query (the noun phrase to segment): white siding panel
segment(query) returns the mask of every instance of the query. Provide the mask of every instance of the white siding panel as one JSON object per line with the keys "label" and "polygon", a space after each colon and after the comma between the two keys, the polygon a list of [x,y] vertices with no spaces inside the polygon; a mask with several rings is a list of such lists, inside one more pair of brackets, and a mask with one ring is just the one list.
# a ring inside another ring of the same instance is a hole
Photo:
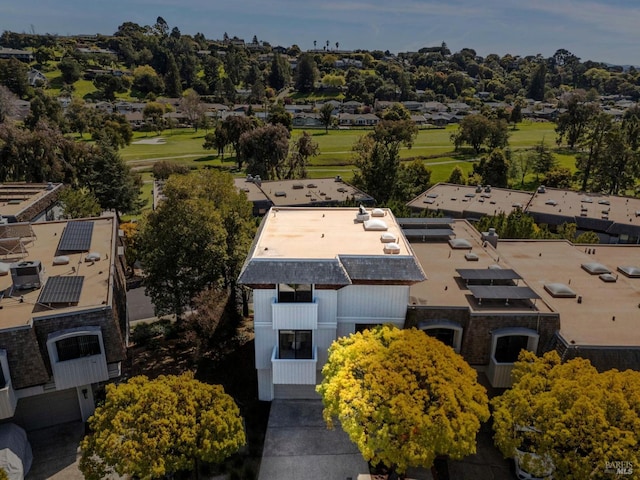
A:
{"label": "white siding panel", "polygon": [[338,317],[357,317],[361,318],[368,317],[372,319],[381,317],[404,318],[409,300],[409,286],[388,286],[366,285],[350,285],[343,288],[338,291]]}
{"label": "white siding panel", "polygon": [[272,358],[273,373],[273,384],[308,385],[315,385],[316,379],[317,349],[314,349],[314,358],[306,360],[298,359],[277,359],[277,348],[274,348]]}
{"label": "white siding panel", "polygon": [[488,380],[494,388],[510,388],[512,385],[511,373],[515,364],[511,363],[498,363],[492,358],[491,358],[487,373]]}
{"label": "white siding panel", "polygon": [[338,291],[334,290],[314,290],[314,295],[318,303],[318,323],[335,323],[337,314],[337,305]]}
{"label": "white siding panel", "polygon": [[57,391],[109,380],[109,374],[105,355],[101,354],[53,363],[52,366],[55,383]]}
{"label": "white siding panel", "polygon": [[318,314],[318,303],[276,303],[274,298],[272,305],[272,310],[273,330],[289,329],[296,330],[314,330],[317,328]]}
{"label": "white siding panel", "polygon": [[254,342],[255,348],[255,353],[256,369],[271,369],[271,356],[274,346],[277,345],[277,332],[273,330],[270,324],[254,324],[255,338]]}
{"label": "white siding panel", "polygon": [[349,335],[355,331],[355,324],[352,322],[347,322],[339,321],[337,325],[336,336],[336,338],[344,337]]}
{"label": "white siding panel", "polygon": [[253,299],[254,319],[258,322],[272,322],[272,316],[271,308],[272,300],[276,295],[276,289],[253,289]]}
{"label": "white siding panel", "polygon": [[327,360],[328,354],[328,349],[336,338],[336,325],[332,324],[324,325],[319,323],[317,332],[314,332],[315,336],[315,344],[317,347],[318,358],[317,369],[321,370]]}
{"label": "white siding panel", "polygon": [[12,386],[10,382],[7,382],[7,384],[4,388],[0,389],[0,419],[3,419],[13,417],[16,408],[17,400]]}
{"label": "white siding panel", "polygon": [[257,372],[258,386],[259,400],[264,401],[269,401],[273,400],[273,393],[272,372],[270,368],[268,369],[258,369]]}

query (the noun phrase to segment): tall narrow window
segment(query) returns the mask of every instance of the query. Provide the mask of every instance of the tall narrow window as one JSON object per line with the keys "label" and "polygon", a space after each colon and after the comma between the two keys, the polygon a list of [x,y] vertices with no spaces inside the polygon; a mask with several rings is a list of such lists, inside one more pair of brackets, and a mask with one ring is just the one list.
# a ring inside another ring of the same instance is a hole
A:
{"label": "tall narrow window", "polygon": [[312,284],[278,284],[278,303],[295,303],[302,302],[309,303],[313,301],[312,294]]}
{"label": "tall narrow window", "polygon": [[312,330],[279,330],[279,359],[313,359],[312,348]]}

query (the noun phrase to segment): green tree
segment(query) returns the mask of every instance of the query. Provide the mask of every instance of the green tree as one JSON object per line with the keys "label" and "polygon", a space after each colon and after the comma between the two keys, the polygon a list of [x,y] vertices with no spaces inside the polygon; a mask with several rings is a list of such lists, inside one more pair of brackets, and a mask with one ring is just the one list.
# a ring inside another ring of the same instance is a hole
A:
{"label": "green tree", "polygon": [[529,84],[527,92],[527,96],[532,99],[540,101],[544,100],[546,82],[546,78],[547,68],[545,63],[540,63],[533,71],[529,80]]}
{"label": "green tree", "polygon": [[225,119],[222,123],[227,141],[227,143],[233,146],[237,164],[239,170],[241,170],[244,162],[241,150],[241,142],[240,140],[243,134],[252,130],[256,127],[255,119],[242,115],[232,115],[225,118]]}
{"label": "green tree", "polygon": [[58,68],[62,75],[63,82],[67,84],[73,84],[81,78],[82,74],[82,68],[78,61],[71,57],[64,57],[58,64]]}
{"label": "green tree", "polygon": [[546,231],[539,228],[535,223],[532,217],[519,208],[515,208],[508,215],[502,212],[494,216],[485,216],[480,219],[476,226],[478,231],[485,232],[490,228],[494,228],[501,239],[535,239],[546,238],[549,236]]}
{"label": "green tree", "polygon": [[155,180],[165,180],[169,178],[172,174],[178,174],[183,175],[190,172],[189,166],[185,165],[174,162],[163,160],[161,160],[154,163],[152,169],[152,174]]}
{"label": "green tree", "polygon": [[311,93],[314,89],[317,76],[317,66],[315,61],[313,55],[306,53],[299,57],[296,69],[295,82],[295,87],[297,91],[304,94]]}
{"label": "green tree", "polygon": [[566,167],[554,167],[546,173],[546,174],[543,178],[543,185],[556,188],[568,189],[572,187],[573,181],[573,175],[570,169]]}
{"label": "green tree", "polygon": [[615,458],[630,462],[634,467],[640,463],[640,451],[637,447],[640,437],[640,372],[629,370],[622,372],[611,370],[600,373],[586,360],[578,358],[562,363],[557,353],[552,351],[539,358],[530,352],[522,351],[512,371],[513,387],[492,400],[496,444],[506,457],[518,456],[525,469],[535,475],[550,464],[555,467],[554,478],[577,480],[589,478],[607,478],[611,476],[605,472],[607,462]]}
{"label": "green tree", "polygon": [[74,98],[65,111],[66,123],[71,131],[79,133],[82,139],[84,133],[88,130],[91,121],[91,117],[93,113],[93,109],[88,108],[83,100]]}
{"label": "green tree", "polygon": [[180,108],[187,118],[189,122],[194,128],[197,133],[201,118],[205,115],[206,109],[199,94],[192,89],[188,89],[183,94],[180,101]]}
{"label": "green tree", "polygon": [[103,405],[98,407],[89,422],[92,433],[85,437],[81,444],[82,452],[79,468],[88,480],[99,480],[115,472],[119,475],[140,478],[160,478],[180,472],[197,470],[199,462],[219,463],[246,443],[243,424],[238,407],[231,396],[227,395],[221,386],[205,384],[194,379],[190,372],[177,376],[161,376],[153,380],[143,376],[138,376],[118,385],[110,384],[106,385],[106,399]]}
{"label": "green tree", "polygon": [[86,173],[80,180],[93,193],[104,210],[115,210],[117,214],[135,212],[141,208],[140,199],[142,180],[139,174],[133,172],[113,147],[102,144],[90,162]]}
{"label": "green tree", "polygon": [[167,58],[167,63],[168,65],[167,72],[164,77],[165,92],[167,96],[175,98],[176,97],[180,97],[182,93],[182,85],[180,73],[174,55],[168,53]]}
{"label": "green tree", "polygon": [[32,91],[32,90],[28,82],[28,75],[29,67],[24,63],[14,58],[6,60],[0,60],[0,84],[5,86],[20,98],[26,98]]}
{"label": "green tree", "polygon": [[165,107],[163,103],[157,102],[148,102],[145,106],[143,110],[143,117],[146,124],[151,128],[159,135],[166,127],[166,122],[164,116],[165,111]]}
{"label": "green tree", "polygon": [[580,144],[593,118],[598,115],[598,106],[594,103],[587,103],[584,94],[572,94],[566,103],[566,110],[558,116],[556,128],[557,138],[557,143],[561,144],[565,139],[570,149],[574,149],[576,145]]}
{"label": "green tree", "polygon": [[18,97],[5,86],[0,84],[0,124],[4,122],[8,117],[12,117],[17,112],[17,107]]}
{"label": "green tree", "polygon": [[596,244],[600,243],[600,239],[596,233],[592,231],[587,231],[589,232],[584,232],[580,234],[575,238],[574,243],[579,244]]}
{"label": "green tree", "polygon": [[581,189],[585,192],[593,180],[592,175],[598,164],[605,163],[608,135],[612,128],[613,124],[610,116],[602,112],[600,112],[591,117],[585,126],[579,144],[582,150],[576,157],[577,176],[581,181]]}
{"label": "green tree", "polygon": [[400,165],[397,182],[393,197],[394,199],[407,201],[414,198],[429,188],[431,179],[431,172],[421,160],[415,160],[414,161],[406,163]]}
{"label": "green tree", "polygon": [[558,162],[551,150],[546,144],[543,138],[534,148],[531,153],[532,157],[532,170],[536,175],[545,174],[554,168],[558,166]]}
{"label": "green tree", "polygon": [[290,133],[282,124],[269,124],[244,133],[240,138],[240,145],[241,155],[247,162],[247,172],[258,175],[264,180],[285,178],[286,161],[289,151],[289,145]]}
{"label": "green tree", "polygon": [[460,166],[456,165],[453,169],[449,177],[446,182],[449,183],[454,184],[465,185],[466,183],[465,176],[464,172]]}
{"label": "green tree", "polygon": [[91,116],[90,132],[93,140],[98,143],[108,145],[115,149],[123,148],[131,143],[133,136],[133,132],[129,123],[123,115],[114,113],[108,114],[99,114]]}
{"label": "green tree", "polygon": [[74,188],[65,188],[60,193],[59,198],[65,217],[74,219],[92,217],[98,216],[102,210],[97,198],[86,188],[72,189]]}
{"label": "green tree", "polygon": [[507,159],[503,150],[499,149],[495,149],[488,155],[483,157],[478,165],[474,165],[474,170],[482,176],[482,183],[496,187],[506,188],[508,184],[509,161]]}
{"label": "green tree", "polygon": [[285,178],[306,178],[307,174],[306,168],[310,157],[316,157],[319,153],[319,148],[318,143],[314,141],[312,135],[305,131],[293,142],[293,150],[289,156],[287,172],[285,174]]}
{"label": "green tree", "polygon": [[457,131],[451,134],[451,139],[456,149],[465,144],[471,145],[477,155],[485,145],[491,149],[506,147],[508,139],[508,124],[502,119],[490,119],[481,114],[472,114],[464,117],[460,123]]}
{"label": "green tree", "polygon": [[229,143],[227,131],[224,124],[220,123],[212,133],[207,133],[204,138],[203,148],[207,150],[216,149],[218,156],[221,156],[221,160],[224,161],[224,153],[225,149]]}
{"label": "green tree", "polygon": [[324,103],[320,109],[319,113],[321,121],[325,128],[325,133],[328,133],[328,128],[332,125],[333,119],[332,113],[334,109],[333,105],[330,103]]}
{"label": "green tree", "polygon": [[164,90],[164,86],[162,80],[154,68],[148,65],[144,65],[135,68],[133,72],[133,79],[132,88],[143,96],[150,94],[159,95]]}
{"label": "green tree", "polygon": [[48,95],[41,90],[36,90],[35,95],[32,99],[29,113],[23,123],[29,128],[34,130],[39,122],[45,121],[51,125],[56,125],[60,128],[64,128],[64,117],[62,107],[56,98]]}
{"label": "green tree", "polygon": [[278,104],[272,106],[269,112],[269,115],[267,120],[269,124],[275,125],[280,124],[284,126],[290,133],[293,127],[292,120],[293,122],[292,115],[288,112],[286,110],[282,104],[278,103]]}
{"label": "green tree", "polygon": [[291,77],[290,71],[290,67],[286,59],[277,53],[275,53],[272,60],[270,72],[268,78],[269,85],[276,90],[280,90],[288,85]]}
{"label": "green tree", "polygon": [[476,435],[483,421],[489,418],[488,402],[485,389],[477,382],[477,374],[465,361],[448,346],[416,329],[402,330],[388,325],[337,339],[330,348],[328,360],[323,369],[323,382],[316,388],[323,400],[324,407],[323,416],[331,429],[335,418],[339,421],[343,429],[357,446],[365,459],[372,464],[383,464],[394,472],[403,473],[409,467],[431,467],[437,455],[447,455],[453,458],[460,458],[476,452]]}

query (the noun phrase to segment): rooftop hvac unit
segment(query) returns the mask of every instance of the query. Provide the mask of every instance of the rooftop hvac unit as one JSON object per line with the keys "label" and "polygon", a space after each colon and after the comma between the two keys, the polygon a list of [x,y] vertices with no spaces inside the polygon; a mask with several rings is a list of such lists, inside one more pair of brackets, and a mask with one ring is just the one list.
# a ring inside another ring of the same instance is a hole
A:
{"label": "rooftop hvac unit", "polygon": [[44,276],[41,262],[36,260],[34,261],[23,261],[16,263],[11,263],[10,268],[14,290],[39,289],[44,281]]}

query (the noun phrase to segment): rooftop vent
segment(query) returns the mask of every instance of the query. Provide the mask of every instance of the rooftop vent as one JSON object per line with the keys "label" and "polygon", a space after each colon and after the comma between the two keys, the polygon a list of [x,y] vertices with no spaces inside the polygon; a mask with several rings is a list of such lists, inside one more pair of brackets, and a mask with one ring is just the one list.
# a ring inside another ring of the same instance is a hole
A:
{"label": "rooftop vent", "polygon": [[585,263],[581,265],[584,270],[593,275],[598,275],[606,273],[612,273],[607,267],[602,264],[595,262],[591,262],[589,263]]}
{"label": "rooftop vent", "polygon": [[474,253],[470,252],[466,254],[465,255],[465,259],[468,261],[478,261],[479,259],[478,255]]}
{"label": "rooftop vent", "polygon": [[346,193],[347,191],[347,189],[343,187],[339,187],[338,186],[337,191],[341,193]]}
{"label": "rooftop vent", "polygon": [[302,189],[304,188],[304,185],[300,183],[296,183],[292,185],[293,190]]}
{"label": "rooftop vent", "polygon": [[65,265],[69,264],[70,260],[71,259],[67,256],[57,256],[53,258],[53,262],[52,262],[54,266],[57,265]]}
{"label": "rooftop vent", "polygon": [[372,210],[371,215],[373,217],[383,217],[385,216],[385,212],[384,210],[379,208],[376,208]]}
{"label": "rooftop vent", "polygon": [[388,243],[397,242],[397,238],[396,237],[393,233],[387,232],[388,233],[383,233],[380,238],[381,243]]}
{"label": "rooftop vent", "polygon": [[85,262],[92,262],[99,261],[101,258],[101,254],[98,252],[91,252],[85,256]]}
{"label": "rooftop vent", "polygon": [[514,208],[517,208],[522,209],[522,207],[523,207],[521,203],[516,203],[512,204],[513,209]]}
{"label": "rooftop vent", "polygon": [[277,191],[276,193],[275,191],[275,196],[278,197],[286,197],[286,192],[282,191]]}
{"label": "rooftop vent", "polygon": [[384,231],[388,230],[388,226],[387,225],[383,220],[379,219],[372,219],[370,220],[365,220],[364,223],[364,229],[367,231]]}
{"label": "rooftop vent", "polygon": [[254,180],[253,176],[251,174],[247,174],[245,181],[246,182],[253,182]]}
{"label": "rooftop vent", "polygon": [[580,200],[582,201],[580,202],[585,203],[593,203],[593,199],[590,197],[586,196]]}
{"label": "rooftop vent", "polygon": [[0,276],[7,276],[10,270],[10,264],[0,262]]}
{"label": "rooftop vent", "polygon": [[545,201],[546,206],[547,205],[555,206],[557,205],[557,201],[556,201],[552,199]]}
{"label": "rooftop vent", "polygon": [[490,193],[491,191],[491,185],[486,185],[484,189],[485,194],[486,193]]}
{"label": "rooftop vent", "polygon": [[640,267],[632,266],[618,266],[617,269],[620,272],[624,275],[630,278],[640,278]]}
{"label": "rooftop vent", "polygon": [[610,273],[607,273],[599,275],[599,277],[603,282],[610,283],[615,283],[617,280],[617,275],[614,275]]}
{"label": "rooftop vent", "polygon": [[356,221],[360,223],[364,222],[369,220],[370,216],[366,209],[363,205],[360,205],[359,208],[358,212],[356,216]]}
{"label": "rooftop vent", "polygon": [[475,198],[475,194],[473,193],[469,193],[464,195],[466,196],[464,197],[469,198]]}
{"label": "rooftop vent", "polygon": [[492,264],[487,267],[487,268],[493,270],[500,270],[503,268],[500,265],[496,264]]}
{"label": "rooftop vent", "polygon": [[561,283],[550,283],[544,285],[544,289],[554,298],[576,298],[576,293],[572,289],[565,284]]}
{"label": "rooftop vent", "polygon": [[598,204],[605,205],[610,205],[610,201],[608,200],[606,200],[602,199],[604,200],[600,200],[599,199]]}
{"label": "rooftop vent", "polygon": [[386,254],[399,254],[400,252],[400,247],[397,243],[393,242],[389,242],[391,243],[386,243],[383,248],[383,252]]}
{"label": "rooftop vent", "polygon": [[51,191],[49,190],[53,190],[53,183],[51,182],[47,182],[46,190]]}
{"label": "rooftop vent", "polygon": [[477,185],[476,189],[476,193],[482,193],[483,189],[481,185]]}
{"label": "rooftop vent", "polygon": [[433,198],[434,199],[438,197],[438,194],[436,193],[431,193],[427,194],[428,199],[429,198]]}
{"label": "rooftop vent", "polygon": [[427,204],[431,204],[435,203],[435,199],[431,198],[427,198],[423,200],[423,203]]}
{"label": "rooftop vent", "polygon": [[309,183],[308,185],[307,183],[307,188],[317,188],[317,185],[313,183]]}
{"label": "rooftop vent", "polygon": [[541,193],[546,193],[546,187],[544,185],[540,185],[537,190],[537,192],[543,194]]}
{"label": "rooftop vent", "polygon": [[342,179],[340,175],[337,175],[335,178],[335,182],[342,182]]}

